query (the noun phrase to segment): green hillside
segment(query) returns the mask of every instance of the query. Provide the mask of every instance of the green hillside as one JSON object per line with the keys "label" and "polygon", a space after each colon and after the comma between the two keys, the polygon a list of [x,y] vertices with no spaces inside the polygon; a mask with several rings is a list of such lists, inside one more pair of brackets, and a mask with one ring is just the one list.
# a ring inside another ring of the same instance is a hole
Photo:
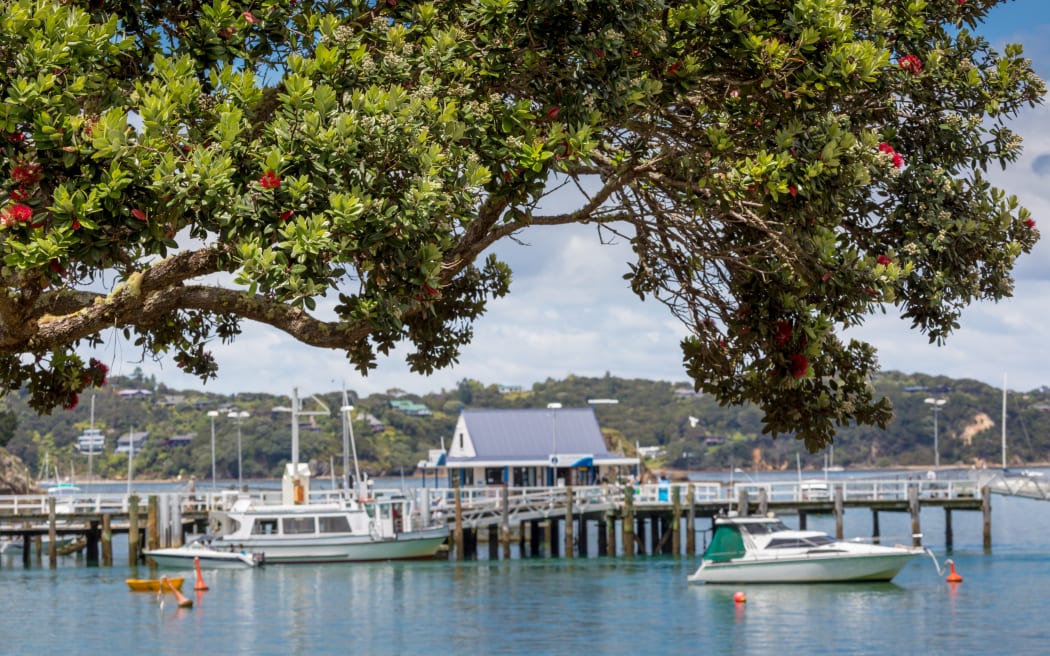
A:
{"label": "green hillside", "polygon": [[[822,467],[826,454],[810,454],[794,439],[762,436],[759,412],[751,407],[719,407],[713,400],[693,395],[688,384],[608,377],[547,380],[526,389],[509,389],[464,379],[456,388],[419,397],[394,391],[360,398],[349,392],[356,409],[354,431],[362,469],[373,476],[414,473],[416,463],[451,436],[461,408],[536,408],[558,401],[564,407],[584,407],[590,399],[616,399],[619,403],[594,405],[599,421],[611,444],[660,448],[655,465],[694,469],[791,469],[799,457],[804,468]],[[290,414],[274,409],[289,406],[289,398],[248,392],[229,397],[196,390],[173,390],[141,376],[114,379],[94,393],[94,425],[106,434],[106,451],[91,458],[95,477],[120,478],[127,473],[127,455],[112,453],[118,436],[146,430],[148,436],[134,463],[135,478],[195,477],[204,481],[211,477],[211,411],[215,411],[216,465],[219,478],[237,478],[236,424],[226,416],[232,410],[249,412],[242,424],[244,478],[279,477],[290,451]],[[946,398],[938,420],[941,465],[998,466],[1001,461],[1002,390],[975,381],[886,372],[875,383],[876,389],[893,403],[896,417],[886,430],[843,426],[835,439],[834,464],[852,467],[924,466],[933,463],[933,413],[925,398]],[[46,455],[62,476],[88,474],[88,457],[75,450],[76,437],[90,424],[91,397],[85,394],[77,408],[42,417],[29,410],[23,394],[14,392],[0,400],[0,442],[39,473]],[[1050,461],[1050,388],[1010,393],[1007,405],[1008,465]],[[341,463],[342,428],[338,414],[341,392],[331,390],[317,397],[333,411],[329,416],[301,416],[301,459],[312,461],[318,474],[326,475],[332,462]],[[321,408],[307,390],[300,390],[306,411]],[[129,390],[145,390],[148,396],[126,398]],[[191,436],[184,445],[170,443],[174,436]]]}

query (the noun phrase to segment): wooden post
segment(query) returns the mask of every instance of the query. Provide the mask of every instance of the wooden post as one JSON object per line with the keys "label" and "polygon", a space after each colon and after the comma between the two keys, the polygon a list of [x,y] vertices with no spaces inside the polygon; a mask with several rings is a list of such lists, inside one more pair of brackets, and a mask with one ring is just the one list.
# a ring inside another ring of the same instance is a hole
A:
{"label": "wooden post", "polygon": [[909,511],[911,515],[911,522],[913,546],[921,546],[920,507],[918,496],[918,487],[912,484],[908,491],[908,499]]}
{"label": "wooden post", "polygon": [[160,541],[159,530],[159,505],[157,495],[149,495],[148,500],[147,531],[147,540],[146,544],[148,549],[155,549],[159,548]]}
{"label": "wooden post", "polygon": [[691,482],[687,488],[687,503],[688,501],[687,512],[686,541],[686,554],[691,556],[696,554],[695,527],[695,519],[694,486]]}
{"label": "wooden post", "polygon": [[841,485],[834,485],[834,504],[835,526],[835,537],[839,540],[843,540],[843,489]]}
{"label": "wooden post", "polygon": [[129,547],[128,551],[129,561],[129,565],[134,566],[138,563],[140,546],[139,543],[139,498],[136,494],[129,497],[129,522],[128,537]]}
{"label": "wooden post", "polygon": [[650,527],[648,523],[648,518],[640,515],[637,517],[635,530],[637,547],[637,553],[644,556],[647,552],[647,533]]}
{"label": "wooden post", "polygon": [[681,533],[680,529],[681,523],[681,512],[680,489],[676,485],[672,490],[672,509],[671,532],[671,552],[676,555],[681,555]]}
{"label": "wooden post", "polygon": [[501,526],[496,524],[488,525],[488,556],[489,560],[498,560],[500,547],[500,532]]}
{"label": "wooden post", "polygon": [[110,567],[113,565],[112,554],[112,537],[111,518],[108,513],[102,516],[102,531],[101,540],[102,562],[104,566]]}
{"label": "wooden post", "polygon": [[577,545],[576,550],[576,554],[584,558],[589,557],[589,537],[587,527],[587,519],[585,514],[582,513],[578,515],[575,531]]}
{"label": "wooden post", "polygon": [[454,538],[457,557],[457,560],[464,561],[466,556],[465,551],[462,515],[461,491],[457,479],[454,484],[455,506],[455,519]]}
{"label": "wooden post", "polygon": [[745,517],[749,516],[749,497],[747,489],[740,489],[738,492],[738,516]]}
{"label": "wooden post", "polygon": [[48,555],[49,567],[53,569],[57,566],[57,541],[56,518],[56,499],[53,495],[48,498],[48,534],[49,538]]}
{"label": "wooden post", "polygon": [[511,556],[511,534],[509,520],[509,492],[508,485],[504,482],[501,492],[501,505],[500,542],[502,546],[503,558],[507,561]]}
{"label": "wooden post", "polygon": [[613,511],[609,511],[607,524],[606,555],[613,556],[617,556],[617,543],[616,538],[617,534],[616,527],[616,517]]}
{"label": "wooden post", "polygon": [[558,538],[558,521],[556,517],[552,517],[547,520],[548,528],[548,549],[549,557],[554,558],[558,557],[560,555],[559,550],[560,550]]}
{"label": "wooden post", "polygon": [[873,529],[872,540],[874,544],[879,544],[880,542],[879,513],[878,509],[872,508],[872,513]]}
{"label": "wooden post", "polygon": [[529,553],[530,556],[535,557],[540,555],[541,547],[541,530],[539,520],[530,520],[529,523],[530,528],[529,533],[530,546]]}
{"label": "wooden post", "polygon": [[597,541],[597,556],[603,556],[608,555],[608,526],[607,515],[601,515],[596,523]]}
{"label": "wooden post", "polygon": [[983,547],[986,552],[990,551],[992,547],[991,520],[991,494],[988,486],[983,486],[981,491],[983,522]]}
{"label": "wooden post", "polygon": [[564,544],[564,554],[565,558],[573,558],[574,554],[574,528],[573,505],[573,490],[571,485],[565,486],[566,502],[566,507],[564,525],[565,529]]}
{"label": "wooden post", "polygon": [[625,489],[625,500],[624,515],[622,519],[622,540],[624,556],[628,558],[633,557],[636,553],[636,547],[634,535],[634,513],[633,498],[634,490],[633,486],[628,485]]}
{"label": "wooden post", "polygon": [[952,515],[950,507],[944,507],[945,517],[945,542],[946,550],[950,552],[953,548],[953,538],[952,519]]}
{"label": "wooden post", "polygon": [[759,489],[758,494],[758,513],[764,517],[768,512],[768,490],[764,487]]}
{"label": "wooden post", "polygon": [[99,537],[100,533],[98,520],[90,520],[88,530],[85,535],[86,540],[85,547],[85,561],[88,566],[97,566],[99,562]]}
{"label": "wooden post", "polygon": [[807,530],[807,513],[801,510],[798,512],[799,524],[799,530]]}

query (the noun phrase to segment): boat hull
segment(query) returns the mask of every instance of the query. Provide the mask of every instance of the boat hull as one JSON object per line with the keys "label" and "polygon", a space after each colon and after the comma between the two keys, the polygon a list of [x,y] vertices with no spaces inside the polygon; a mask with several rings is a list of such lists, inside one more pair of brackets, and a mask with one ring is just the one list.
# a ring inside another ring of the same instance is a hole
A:
{"label": "boat hull", "polygon": [[[300,564],[431,559],[448,537],[448,530],[444,527],[421,531],[399,534],[396,539],[375,539],[367,535],[297,538],[270,536],[231,539],[238,549],[264,554],[265,564]],[[222,541],[216,540],[217,547]]]}
{"label": "boat hull", "polygon": [[[131,591],[136,592],[169,592],[169,587],[165,585],[165,579],[126,579],[126,583]],[[176,590],[180,590],[184,581],[184,577],[168,577],[166,581],[171,583],[171,586]]]}
{"label": "boat hull", "polygon": [[201,568],[210,569],[239,569],[250,568],[260,564],[261,557],[257,559],[251,553],[233,552],[224,552],[211,549],[198,549],[181,547],[175,548],[152,550],[144,552],[158,567],[173,568],[193,568],[198,558]]}
{"label": "boat hull", "polygon": [[891,581],[906,564],[921,552],[903,549],[892,553],[881,553],[818,555],[772,559],[743,558],[724,562],[706,562],[688,579],[692,582],[715,583],[807,583],[885,581]]}

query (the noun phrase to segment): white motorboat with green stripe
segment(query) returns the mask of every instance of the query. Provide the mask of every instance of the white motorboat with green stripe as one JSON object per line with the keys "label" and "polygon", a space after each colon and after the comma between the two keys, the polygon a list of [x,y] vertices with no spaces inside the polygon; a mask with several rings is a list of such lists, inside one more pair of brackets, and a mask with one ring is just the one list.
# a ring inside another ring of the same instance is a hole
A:
{"label": "white motorboat with green stripe", "polygon": [[891,581],[913,557],[925,553],[921,547],[887,546],[857,541],[838,540],[820,531],[790,529],[781,519],[773,517],[737,517],[716,517],[712,539],[704,553],[700,567],[689,578],[689,582],[718,583],[779,583],[877,581]]}

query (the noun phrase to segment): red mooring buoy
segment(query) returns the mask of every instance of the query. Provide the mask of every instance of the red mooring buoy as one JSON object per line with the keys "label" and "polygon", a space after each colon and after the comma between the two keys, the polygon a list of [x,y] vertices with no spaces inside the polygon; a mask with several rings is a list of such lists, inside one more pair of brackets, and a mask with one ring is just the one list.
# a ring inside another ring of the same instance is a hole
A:
{"label": "red mooring buoy", "polygon": [[945,580],[950,583],[957,583],[962,582],[963,578],[956,570],[954,562],[952,560],[948,560],[947,562],[950,568],[950,571]]}
{"label": "red mooring buoy", "polygon": [[739,591],[733,594],[733,601],[739,604],[746,603],[747,599],[746,595],[743,591]]}
{"label": "red mooring buoy", "polygon": [[203,580],[199,557],[195,555],[194,559],[196,574],[196,583],[193,590],[200,591],[206,591],[209,589]]}

